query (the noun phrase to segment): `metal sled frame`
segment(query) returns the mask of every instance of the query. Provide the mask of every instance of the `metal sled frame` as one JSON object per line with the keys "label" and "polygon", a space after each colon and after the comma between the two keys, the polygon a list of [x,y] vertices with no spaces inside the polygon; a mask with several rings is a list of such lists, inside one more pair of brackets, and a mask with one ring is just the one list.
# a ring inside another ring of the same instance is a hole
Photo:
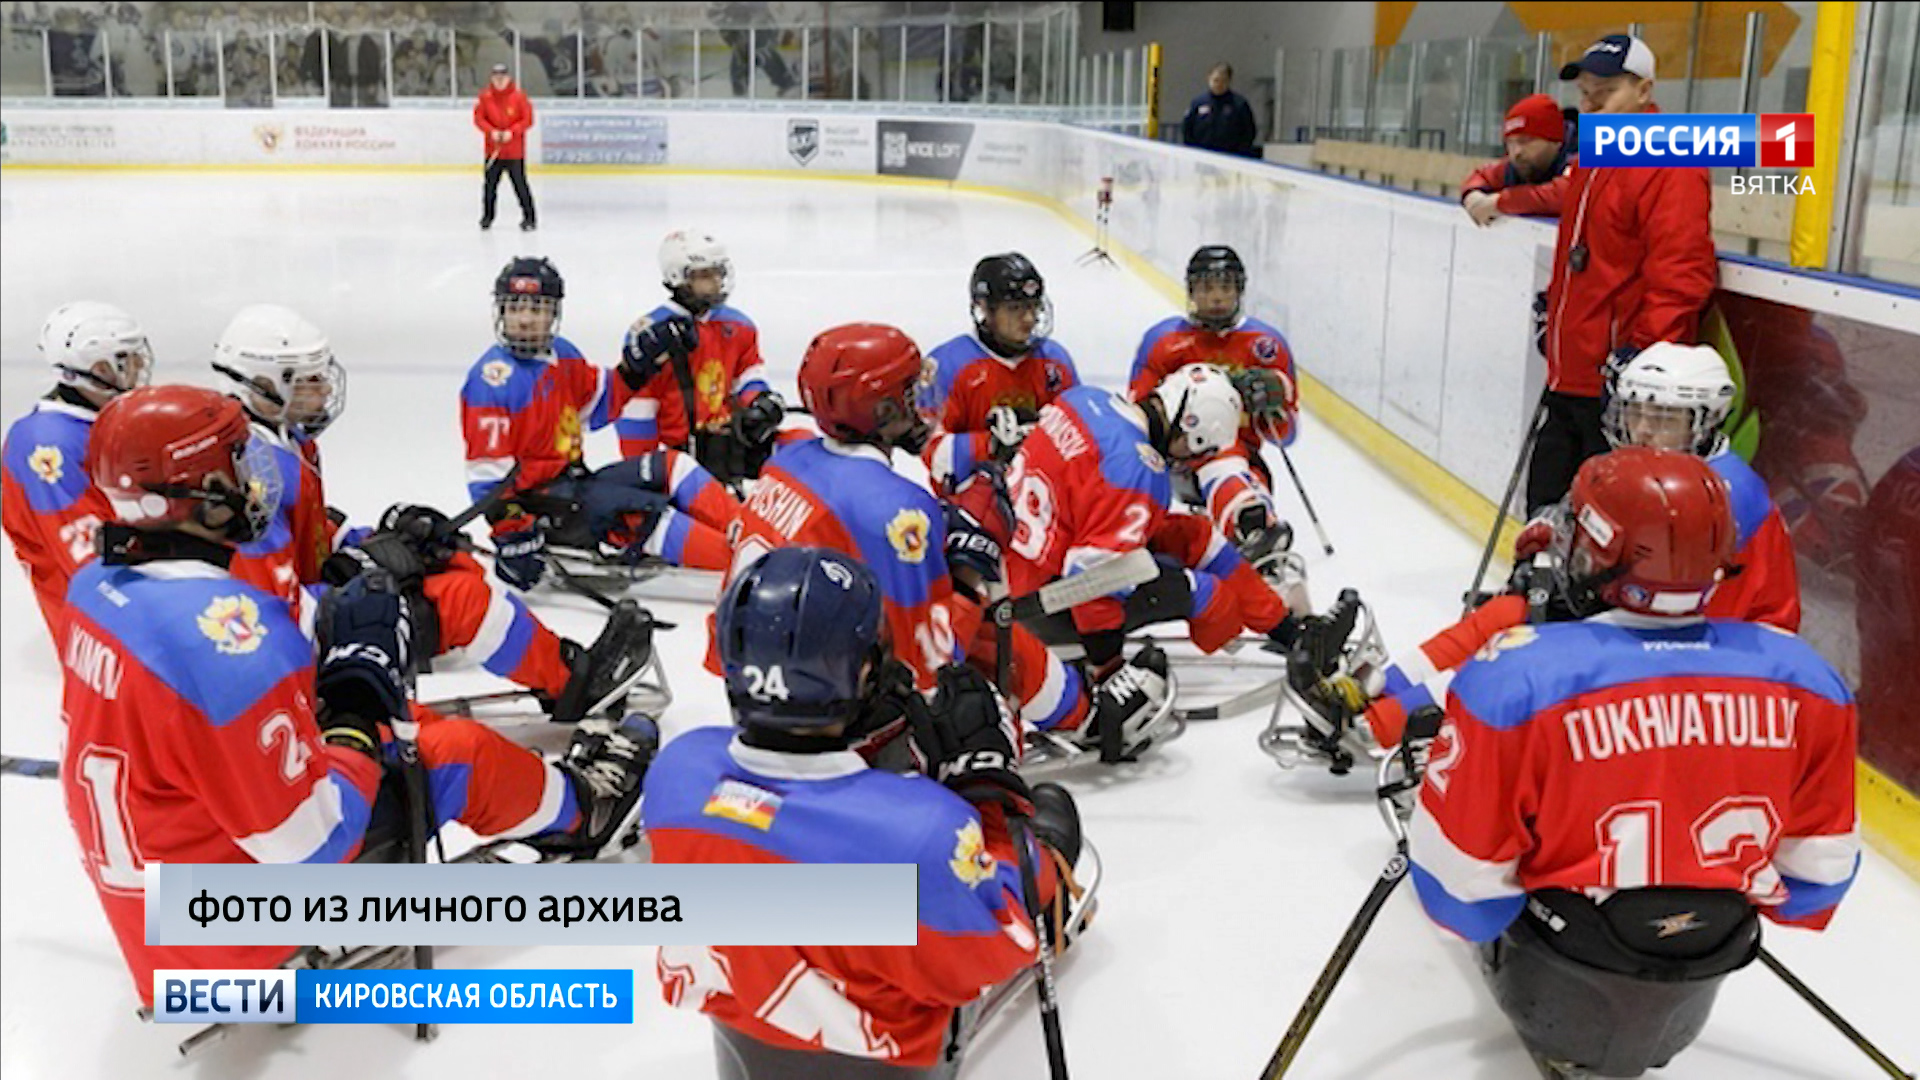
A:
{"label": "metal sled frame", "polygon": [[[710,604],[717,599],[722,578],[719,572],[684,568],[650,556],[633,563],[606,558],[595,550],[566,547],[548,547],[548,558],[560,563],[571,577],[589,586],[646,600]],[[566,591],[566,584],[556,583],[553,588]]]}
{"label": "metal sled frame", "polygon": [[[525,706],[535,703],[535,695],[530,689],[515,689],[450,697],[422,703],[428,708],[443,715],[477,720],[492,727],[501,728],[552,722],[548,716],[537,708],[530,710]],[[625,707],[627,712],[639,712],[652,717],[661,716],[674,700],[667,670],[656,649],[649,659],[640,679],[629,691]]]}
{"label": "metal sled frame", "polygon": [[[1319,715],[1290,680],[1282,680],[1280,699],[1275,701],[1266,728],[1257,736],[1260,749],[1286,770],[1308,762],[1326,763],[1337,773],[1346,773],[1356,762],[1377,759],[1385,753],[1373,740],[1371,732],[1363,722],[1354,722],[1343,732],[1326,731],[1316,721]],[[1364,685],[1384,669],[1391,662],[1370,606],[1362,604],[1359,624],[1343,653],[1336,676],[1350,677]],[[1286,720],[1286,709],[1290,703],[1301,719],[1291,723]]]}
{"label": "metal sled frame", "polygon": [[[962,1010],[954,1037],[946,1052],[948,1059],[960,1058],[962,1073],[965,1065],[964,1054],[998,1018],[1007,1012],[1007,1007],[1034,988],[1037,976],[1034,967],[1028,966],[1010,979],[995,985],[971,1007],[971,1012]],[[1088,874],[1081,882],[1085,893],[1067,921],[1066,936],[1070,942],[1083,934],[1097,911],[1097,894],[1104,877],[1104,863],[1096,847],[1088,840],[1083,839],[1081,864],[1088,867]]]}

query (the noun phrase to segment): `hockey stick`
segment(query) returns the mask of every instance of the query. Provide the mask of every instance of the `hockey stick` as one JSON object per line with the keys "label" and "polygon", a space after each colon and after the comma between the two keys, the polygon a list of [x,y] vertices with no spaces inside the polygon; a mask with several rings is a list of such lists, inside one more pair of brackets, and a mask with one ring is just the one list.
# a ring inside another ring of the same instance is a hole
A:
{"label": "hockey stick", "polygon": [[1501,502],[1496,511],[1472,584],[1465,595],[1463,614],[1471,611],[1498,541],[1507,510],[1513,499],[1541,428],[1548,403],[1547,390],[1543,389],[1523,440]]}
{"label": "hockey stick", "polygon": [[1899,1067],[1890,1058],[1849,1023],[1799,979],[1763,946],[1759,951],[1760,961],[1818,1013],[1832,1024],[1852,1043],[1890,1077],[1900,1080],[1914,1080],[1914,1074]]}
{"label": "hockey stick", "polygon": [[1382,816],[1395,838],[1396,851],[1385,865],[1363,903],[1349,924],[1261,1075],[1261,1080],[1278,1080],[1286,1073],[1385,903],[1409,872],[1408,843],[1405,827],[1393,809],[1391,795],[1386,783],[1387,759],[1381,765],[1377,795]]}
{"label": "hockey stick", "polygon": [[1284,445],[1279,447],[1283,462],[1301,499],[1326,555],[1333,555],[1334,549],[1294,466]]}
{"label": "hockey stick", "polygon": [[1054,974],[1053,925],[1040,903],[1037,876],[1033,863],[1033,847],[1035,840],[1028,821],[1020,815],[1009,813],[1007,819],[1016,849],[1025,904],[1034,921],[1037,943],[1037,987],[1043,1032],[1048,1060],[1050,1080],[1068,1080],[1068,1069],[1059,1013],[1059,1002]]}
{"label": "hockey stick", "polygon": [[59,775],[59,764],[56,760],[6,755],[0,755],[0,774],[14,775],[33,778],[57,779]]}

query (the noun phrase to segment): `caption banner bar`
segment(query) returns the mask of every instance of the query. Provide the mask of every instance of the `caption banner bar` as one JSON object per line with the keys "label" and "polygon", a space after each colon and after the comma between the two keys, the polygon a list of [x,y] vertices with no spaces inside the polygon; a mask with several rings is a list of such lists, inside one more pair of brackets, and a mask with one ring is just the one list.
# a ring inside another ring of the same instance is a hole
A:
{"label": "caption banner bar", "polygon": [[357,945],[709,945],[912,945],[916,942],[917,868],[911,864],[724,864],[702,865],[606,864],[523,865],[399,864],[268,865],[251,864],[147,865],[146,940],[151,945],[297,945],[347,940]]}

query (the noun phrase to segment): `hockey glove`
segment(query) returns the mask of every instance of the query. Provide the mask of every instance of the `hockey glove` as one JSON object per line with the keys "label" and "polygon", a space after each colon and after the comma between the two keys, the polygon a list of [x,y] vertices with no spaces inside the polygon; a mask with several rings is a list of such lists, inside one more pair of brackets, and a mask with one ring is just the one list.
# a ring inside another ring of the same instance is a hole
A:
{"label": "hockey glove", "polygon": [[772,440],[777,433],[786,413],[784,401],[778,394],[768,390],[760,393],[749,403],[735,413],[732,419],[733,433],[737,440],[749,446],[760,446]]}
{"label": "hockey glove", "polygon": [[379,531],[393,533],[404,539],[420,557],[427,572],[442,570],[456,553],[462,549],[463,534],[451,527],[451,519],[435,508],[411,504],[395,504],[384,511],[379,522]]}
{"label": "hockey glove", "polygon": [[963,664],[949,664],[937,672],[937,689],[930,703],[914,695],[908,706],[916,755],[925,762],[928,774],[974,804],[997,803],[1013,814],[1032,816],[1031,791],[1014,771],[1014,726],[995,688],[981,673]]}
{"label": "hockey glove", "polygon": [[1262,421],[1283,426],[1295,406],[1297,400],[1293,382],[1283,371],[1262,367],[1249,367],[1233,371],[1230,376],[1231,383],[1239,392],[1247,414],[1257,422]]}
{"label": "hockey glove", "polygon": [[990,442],[990,455],[993,461],[1003,464],[1010,462],[1021,444],[1037,423],[1037,413],[1030,410],[1007,405],[999,405],[990,409],[987,415],[987,430]]}
{"label": "hockey glove", "polygon": [[643,318],[630,329],[623,344],[619,370],[630,389],[637,391],[654,377],[668,356],[675,353],[690,355],[698,346],[698,330],[693,320],[684,316],[674,316],[658,322]]}
{"label": "hockey glove", "polygon": [[408,700],[412,681],[411,630],[407,601],[394,590],[390,576],[375,569],[324,595],[316,619],[321,660],[316,679],[316,693],[327,716],[323,729],[345,727],[366,734],[376,722],[408,716]]}
{"label": "hockey glove", "polygon": [[975,575],[981,583],[1002,581],[1002,546],[986,527],[965,508],[951,503],[943,504],[945,523],[945,557],[957,583],[967,585],[971,592],[976,582],[962,580],[962,571]]}
{"label": "hockey glove", "polygon": [[547,568],[545,535],[532,517],[524,517],[518,521],[503,522],[504,529],[494,535],[495,554],[494,567],[496,575],[512,587],[524,591],[531,590],[540,582]]}
{"label": "hockey glove", "polygon": [[1621,374],[1639,352],[1640,348],[1630,345],[1623,345],[1616,348],[1608,358],[1603,367],[1604,392],[1602,401],[1610,400],[1616,393],[1618,380]]}
{"label": "hockey glove", "polygon": [[1552,547],[1566,520],[1566,511],[1562,504],[1556,504],[1542,510],[1525,525],[1515,540],[1513,559],[1515,563],[1525,562]]}

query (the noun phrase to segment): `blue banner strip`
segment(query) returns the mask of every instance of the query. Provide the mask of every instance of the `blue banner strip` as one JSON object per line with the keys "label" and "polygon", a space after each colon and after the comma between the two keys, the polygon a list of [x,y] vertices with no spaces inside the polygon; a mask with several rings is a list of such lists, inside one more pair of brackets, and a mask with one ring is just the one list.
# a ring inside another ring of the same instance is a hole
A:
{"label": "blue banner strip", "polygon": [[296,974],[296,1022],[303,1024],[355,1023],[444,1024],[632,1024],[635,1001],[635,978],[632,969],[579,969],[339,971],[300,970]]}

